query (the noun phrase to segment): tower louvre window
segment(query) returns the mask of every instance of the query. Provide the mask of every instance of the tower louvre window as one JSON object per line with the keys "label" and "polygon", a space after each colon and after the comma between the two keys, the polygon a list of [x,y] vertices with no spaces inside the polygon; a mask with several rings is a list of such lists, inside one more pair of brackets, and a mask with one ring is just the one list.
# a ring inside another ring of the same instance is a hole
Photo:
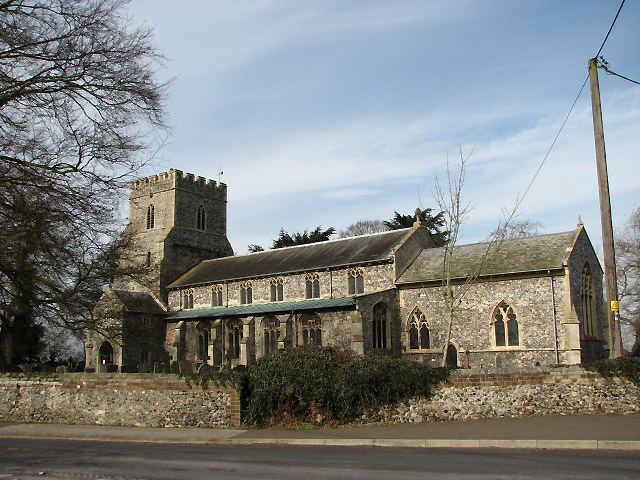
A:
{"label": "tower louvre window", "polygon": [[147,207],[146,221],[146,227],[147,229],[151,229],[155,228],[155,208],[153,204],[152,204]]}
{"label": "tower louvre window", "polygon": [[197,224],[196,226],[198,230],[202,230],[202,231],[206,230],[206,212],[204,206],[200,205],[198,208],[197,213]]}

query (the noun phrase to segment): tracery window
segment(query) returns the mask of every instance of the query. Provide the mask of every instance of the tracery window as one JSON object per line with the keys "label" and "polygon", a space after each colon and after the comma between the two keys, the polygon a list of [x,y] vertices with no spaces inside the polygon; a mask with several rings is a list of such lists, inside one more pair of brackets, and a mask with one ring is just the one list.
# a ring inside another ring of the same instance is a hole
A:
{"label": "tracery window", "polygon": [[519,346],[519,326],[517,318],[511,306],[503,301],[495,308],[492,319],[494,343],[496,347],[502,347]]}
{"label": "tracery window", "polygon": [[243,304],[251,304],[252,302],[252,286],[251,282],[244,282],[240,284],[240,303]]}
{"label": "tracery window", "polygon": [[316,345],[322,345],[322,322],[320,317],[316,314],[304,314],[300,317],[299,324],[299,342],[303,345],[311,344]]}
{"label": "tracery window", "polygon": [[153,204],[152,204],[147,207],[146,221],[146,228],[149,229],[153,229],[155,226],[155,208]]}
{"label": "tracery window", "polygon": [[206,363],[208,362],[209,358],[209,345],[211,338],[211,326],[209,322],[199,322],[196,328],[198,332],[198,358]]}
{"label": "tracery window", "polygon": [[311,298],[320,298],[320,289],[319,276],[316,272],[315,274],[308,274],[305,276],[306,284],[306,298],[310,299]]}
{"label": "tracery window", "polygon": [[364,293],[364,280],[363,273],[361,269],[357,268],[358,269],[348,269],[348,294],[351,295],[355,294]]}
{"label": "tracery window", "polygon": [[279,301],[283,301],[283,278],[277,278],[270,281],[270,300],[273,302]]}
{"label": "tracery window", "polygon": [[266,316],[262,321],[263,344],[264,348],[264,354],[267,354],[277,349],[277,344],[280,333],[280,324],[278,318],[274,316]]}
{"label": "tracery window", "polygon": [[221,285],[217,285],[217,286],[212,287],[211,294],[211,303],[212,307],[218,307],[223,306],[223,289]]}
{"label": "tracery window", "polygon": [[143,348],[140,353],[140,365],[148,365],[151,363],[150,358],[150,353],[148,349],[144,348]]}
{"label": "tracery window", "polygon": [[243,337],[243,326],[241,320],[228,320],[226,327],[226,334],[227,338],[226,345],[227,354],[228,358],[233,359],[240,359],[240,348],[241,340]]}
{"label": "tracery window", "polygon": [[387,349],[387,310],[385,305],[381,302],[376,304],[373,308],[372,333],[373,343],[373,348]]}
{"label": "tracery window", "polygon": [[194,300],[194,290],[192,289],[189,289],[181,291],[180,300],[180,307],[183,309],[191,309],[193,308]]}
{"label": "tracery window", "polygon": [[409,350],[426,350],[430,348],[430,334],[429,325],[423,313],[417,308],[415,308],[409,317],[408,324]]}
{"label": "tracery window", "polygon": [[196,226],[198,230],[206,230],[206,214],[204,206],[200,205],[198,208],[197,213],[197,224]]}
{"label": "tracery window", "polygon": [[594,324],[596,316],[596,309],[593,278],[589,266],[585,265],[583,269],[581,281],[580,294],[582,313],[582,328],[584,336],[589,337],[595,337],[595,331]]}

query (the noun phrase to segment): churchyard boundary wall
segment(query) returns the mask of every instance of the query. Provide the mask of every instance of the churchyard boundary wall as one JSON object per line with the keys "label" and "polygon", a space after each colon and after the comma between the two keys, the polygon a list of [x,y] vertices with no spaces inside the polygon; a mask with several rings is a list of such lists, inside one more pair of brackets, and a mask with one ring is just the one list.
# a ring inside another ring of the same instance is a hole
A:
{"label": "churchyard boundary wall", "polygon": [[433,395],[429,398],[415,398],[381,410],[366,420],[400,423],[416,423],[428,421],[469,420],[485,418],[516,417],[550,415],[629,414],[640,414],[640,386],[624,378],[614,377],[606,378],[595,372],[587,371],[579,366],[554,368],[534,367],[495,372],[482,372],[471,370],[460,370],[452,372],[448,381],[433,389]]}
{"label": "churchyard boundary wall", "polygon": [[175,375],[149,374],[104,374],[66,373],[46,375],[0,375],[0,422],[123,425],[123,426],[231,428],[240,426],[240,399],[234,386],[209,384],[205,387],[194,385]]}
{"label": "churchyard boundary wall", "polygon": [[[106,374],[66,373],[46,375],[0,375],[0,422],[86,424],[162,427],[234,428],[240,426],[240,398],[233,385],[198,384],[170,374]],[[435,387],[430,398],[417,398],[384,408],[362,419],[366,422],[416,423],[421,422],[543,415],[626,414],[640,414],[640,386],[624,378],[606,378],[579,366],[554,368],[534,367],[490,372],[460,370],[452,372],[448,380]]]}

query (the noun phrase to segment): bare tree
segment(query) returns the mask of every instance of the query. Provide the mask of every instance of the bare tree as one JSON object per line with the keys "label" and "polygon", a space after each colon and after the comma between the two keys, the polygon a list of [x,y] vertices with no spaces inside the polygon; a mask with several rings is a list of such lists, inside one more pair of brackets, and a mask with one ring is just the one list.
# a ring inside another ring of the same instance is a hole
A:
{"label": "bare tree", "polygon": [[373,220],[359,220],[347,227],[339,233],[339,238],[344,238],[377,233],[387,231],[389,229],[382,220],[375,219]]}
{"label": "bare tree", "polygon": [[498,239],[501,237],[506,240],[511,239],[526,238],[535,236],[540,234],[540,231],[543,226],[541,222],[524,219],[526,220],[514,221],[505,226],[499,227],[492,231],[489,237]]}
{"label": "bare tree", "polygon": [[519,202],[516,201],[515,207],[510,211],[503,211],[504,219],[492,233],[480,258],[470,271],[464,273],[464,278],[454,278],[453,274],[456,257],[458,240],[462,226],[471,210],[470,204],[464,200],[463,192],[466,170],[469,158],[459,149],[459,160],[456,171],[452,169],[448,159],[446,166],[446,183],[443,187],[436,176],[434,195],[436,202],[443,215],[444,227],[448,233],[448,239],[443,248],[442,287],[442,295],[445,308],[447,325],[442,353],[442,366],[446,365],[448,348],[450,344],[453,325],[462,303],[466,295],[484,269],[487,262],[499,249],[502,243],[506,238]]}
{"label": "bare tree", "polygon": [[640,356],[640,208],[637,208],[630,216],[621,234],[616,239],[616,264],[620,305],[620,318],[622,323],[627,326],[636,337],[630,352],[635,356]]}
{"label": "bare tree", "polygon": [[164,87],[155,80],[154,65],[161,59],[150,43],[150,30],[133,28],[124,16],[123,0],[90,0],[85,2],[60,0],[0,0],[0,243],[0,338],[2,349],[0,366],[14,364],[31,355],[27,348],[34,338],[42,338],[42,321],[76,330],[95,327],[89,305],[108,278],[118,234],[119,200],[130,179],[139,173],[150,157],[141,153],[161,140],[157,132],[164,132],[162,99]]}

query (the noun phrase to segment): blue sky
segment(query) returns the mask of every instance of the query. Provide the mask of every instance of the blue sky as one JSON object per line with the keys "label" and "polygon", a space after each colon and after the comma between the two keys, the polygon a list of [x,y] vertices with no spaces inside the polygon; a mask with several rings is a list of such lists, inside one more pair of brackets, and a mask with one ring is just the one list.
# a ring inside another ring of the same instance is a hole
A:
{"label": "blue sky", "polygon": [[[394,210],[409,214],[416,206],[433,207],[434,176],[443,175],[447,157],[454,161],[460,147],[471,155],[464,195],[474,207],[461,235],[463,241],[481,241],[498,222],[503,208],[510,208],[529,183],[587,74],[587,60],[596,53],[619,5],[619,0],[567,1],[321,1],[181,2],[134,0],[128,7],[133,22],[154,28],[154,44],[167,57],[159,76],[174,79],[168,88],[167,109],[172,134],[160,153],[158,169],[176,168],[214,179],[222,169],[222,179],[228,186],[228,234],[235,251],[242,254],[250,242],[268,246],[281,227],[291,231],[330,225],[339,230],[359,219],[391,218]],[[573,229],[580,214],[595,244],[601,242],[590,99],[587,86],[549,159],[523,203],[518,218],[542,222],[545,232]],[[614,222],[620,226],[631,211],[640,205],[640,86],[600,73]],[[602,53],[614,71],[640,80],[640,1],[628,0]]]}

